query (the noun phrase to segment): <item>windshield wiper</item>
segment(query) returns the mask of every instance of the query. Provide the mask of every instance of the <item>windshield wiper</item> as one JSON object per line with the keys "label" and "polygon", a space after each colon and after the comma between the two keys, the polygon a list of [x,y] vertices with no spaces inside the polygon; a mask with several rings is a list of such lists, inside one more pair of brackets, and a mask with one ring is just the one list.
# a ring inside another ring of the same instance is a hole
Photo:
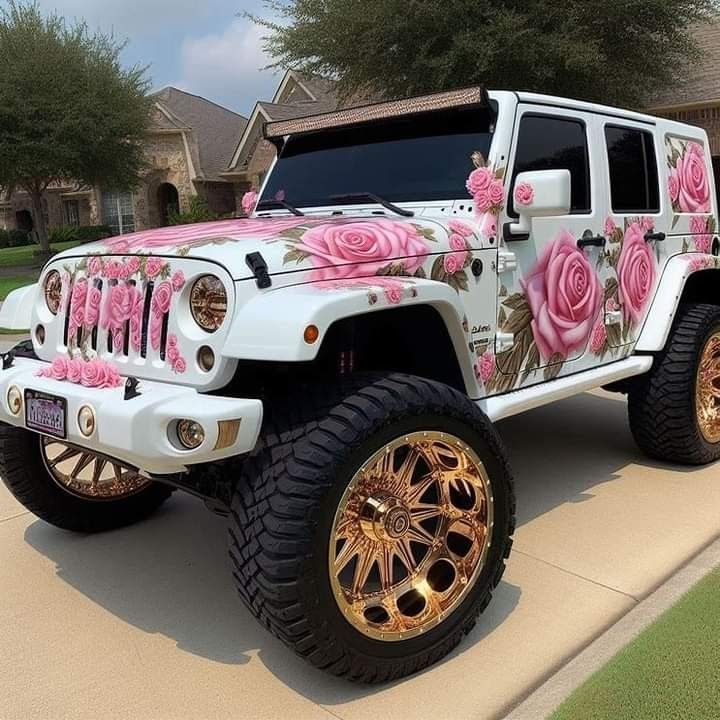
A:
{"label": "windshield wiper", "polygon": [[299,210],[289,203],[284,200],[274,199],[267,199],[258,203],[256,210],[260,211],[264,209],[268,210],[273,209],[282,208],[287,210],[296,216],[304,216],[304,213]]}
{"label": "windshield wiper", "polygon": [[331,200],[339,202],[351,202],[359,200],[369,200],[381,205],[392,212],[404,217],[413,217],[415,212],[404,209],[370,192],[360,192],[358,193],[341,194],[329,196]]}

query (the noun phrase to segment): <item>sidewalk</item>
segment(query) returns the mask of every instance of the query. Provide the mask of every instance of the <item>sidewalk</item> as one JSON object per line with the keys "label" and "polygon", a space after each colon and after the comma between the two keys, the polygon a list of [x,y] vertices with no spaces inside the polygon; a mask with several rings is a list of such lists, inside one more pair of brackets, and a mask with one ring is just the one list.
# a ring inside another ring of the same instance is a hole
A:
{"label": "sidewalk", "polygon": [[226,556],[224,523],[191,498],[177,494],[155,518],[132,528],[96,537],[74,536],[54,529],[26,514],[2,488],[0,495],[0,713],[3,718],[55,717],[92,718],[213,718],[240,717],[347,718],[481,719],[501,717],[717,536],[720,511],[720,485],[715,467],[693,470],[656,465],[639,455],[631,439],[621,396],[586,394],[500,423],[499,429],[509,447],[517,481],[519,523],[514,550],[504,579],[476,629],[446,661],[404,682],[377,688],[351,685],[313,670],[257,625],[235,596]]}

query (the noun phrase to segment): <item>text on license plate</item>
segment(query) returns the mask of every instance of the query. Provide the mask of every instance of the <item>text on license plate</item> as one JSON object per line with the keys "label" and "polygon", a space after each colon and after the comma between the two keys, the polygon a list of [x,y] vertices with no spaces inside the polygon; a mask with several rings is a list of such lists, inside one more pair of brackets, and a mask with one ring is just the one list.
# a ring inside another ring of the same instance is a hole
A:
{"label": "text on license plate", "polygon": [[26,426],[30,429],[61,438],[66,438],[66,399],[32,390],[25,389],[25,414]]}

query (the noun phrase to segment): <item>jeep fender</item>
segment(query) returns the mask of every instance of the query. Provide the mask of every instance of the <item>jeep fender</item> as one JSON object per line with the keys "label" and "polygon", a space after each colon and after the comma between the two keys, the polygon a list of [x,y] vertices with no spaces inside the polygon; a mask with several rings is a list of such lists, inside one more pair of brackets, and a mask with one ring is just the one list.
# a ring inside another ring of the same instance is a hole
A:
{"label": "jeep fender", "polygon": [[33,303],[40,284],[36,283],[31,285],[25,286],[17,289],[8,294],[0,310],[0,327],[13,330],[28,330],[31,326]]}
{"label": "jeep fender", "polygon": [[[373,286],[373,278],[367,278],[367,284],[360,284],[356,287],[337,287],[308,284],[280,288],[255,296],[236,311],[222,354],[233,359],[284,362],[304,362],[314,360],[330,327],[336,322],[350,317],[415,305],[429,305],[439,313],[448,331],[468,390],[476,388],[474,370],[467,347],[468,339],[463,327],[465,310],[457,292],[447,284],[425,279],[413,279],[412,284],[406,280],[401,304],[390,304],[386,298],[382,285]],[[305,327],[315,325],[320,331],[318,340],[310,345],[304,339]]]}
{"label": "jeep fender", "polygon": [[711,258],[714,264],[715,259],[703,254],[691,253],[686,253],[671,258],[666,265],[655,293],[654,299],[635,348],[635,352],[656,352],[662,350],[665,346],[688,279],[695,273],[712,271],[718,274],[718,302],[720,302],[720,271],[713,268],[716,266],[705,267],[701,264]]}

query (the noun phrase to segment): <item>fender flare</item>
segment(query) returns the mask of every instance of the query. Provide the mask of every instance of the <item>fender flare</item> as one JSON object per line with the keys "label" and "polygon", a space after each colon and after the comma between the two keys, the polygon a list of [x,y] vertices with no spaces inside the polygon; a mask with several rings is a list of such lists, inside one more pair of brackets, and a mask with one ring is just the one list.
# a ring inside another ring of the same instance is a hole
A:
{"label": "fender flare", "polygon": [[[474,390],[477,386],[474,369],[468,349],[468,337],[463,327],[465,309],[456,291],[446,284],[426,279],[414,279],[393,278],[404,285],[402,302],[395,304],[390,303],[380,282],[374,285],[372,277],[348,282],[358,282],[357,287],[339,285],[334,286],[329,283],[288,286],[256,295],[236,312],[223,349],[223,356],[240,360],[283,362],[307,362],[315,359],[331,326],[338,321],[355,316],[418,305],[432,306],[440,315],[451,339],[467,391]],[[307,325],[316,325],[320,333],[317,341],[309,345],[302,336]],[[369,300],[370,293],[376,297],[375,303]]]}
{"label": "fender flare", "polygon": [[[671,327],[688,280],[691,276],[699,272],[715,271],[720,275],[717,258],[705,254],[695,253],[685,253],[672,258],[667,262],[654,296],[652,304],[635,347],[635,352],[658,352],[664,348],[668,339]],[[720,284],[718,295],[720,300]]]}
{"label": "fender flare", "polygon": [[3,302],[0,311],[0,327],[13,330],[27,330],[31,327],[34,301],[40,283],[30,285],[19,288],[9,293]]}

